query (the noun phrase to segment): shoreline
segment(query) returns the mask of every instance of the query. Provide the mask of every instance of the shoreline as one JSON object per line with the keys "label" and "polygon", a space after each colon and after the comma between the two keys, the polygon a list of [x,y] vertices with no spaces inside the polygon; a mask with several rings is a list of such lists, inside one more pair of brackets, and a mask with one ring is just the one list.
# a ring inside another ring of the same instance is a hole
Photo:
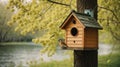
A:
{"label": "shoreline", "polygon": [[32,42],[1,42],[0,45],[39,45],[41,44],[36,44]]}

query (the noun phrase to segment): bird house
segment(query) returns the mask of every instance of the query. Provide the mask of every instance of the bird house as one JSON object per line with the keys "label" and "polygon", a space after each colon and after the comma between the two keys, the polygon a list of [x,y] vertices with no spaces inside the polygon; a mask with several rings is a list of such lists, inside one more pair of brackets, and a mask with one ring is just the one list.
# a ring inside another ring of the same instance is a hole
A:
{"label": "bird house", "polygon": [[98,49],[98,30],[101,29],[102,29],[102,28],[94,18],[86,14],[78,13],[74,11],[72,11],[65,20],[60,27],[61,29],[65,30],[66,34],[65,35],[65,40],[62,44],[65,46],[66,46],[67,49],[80,50],[94,50]]}

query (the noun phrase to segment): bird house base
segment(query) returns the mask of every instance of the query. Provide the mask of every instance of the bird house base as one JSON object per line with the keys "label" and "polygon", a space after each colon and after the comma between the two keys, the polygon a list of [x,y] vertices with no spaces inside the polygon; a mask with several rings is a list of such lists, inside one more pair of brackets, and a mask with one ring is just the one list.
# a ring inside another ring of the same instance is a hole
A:
{"label": "bird house base", "polygon": [[87,48],[75,47],[61,47],[61,49],[66,50],[98,50],[98,48]]}
{"label": "bird house base", "polygon": [[59,44],[61,48],[61,49],[68,50],[98,50],[98,48],[96,47],[70,47],[66,44],[64,39],[59,39]]}

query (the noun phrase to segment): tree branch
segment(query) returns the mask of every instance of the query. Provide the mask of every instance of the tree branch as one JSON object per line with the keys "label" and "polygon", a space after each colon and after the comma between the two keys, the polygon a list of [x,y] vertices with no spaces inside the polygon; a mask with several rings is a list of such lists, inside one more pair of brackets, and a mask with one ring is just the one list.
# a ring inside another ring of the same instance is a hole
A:
{"label": "tree branch", "polygon": [[66,6],[70,6],[71,5],[61,3],[59,2],[54,1],[50,0],[46,0],[49,2],[57,4]]}
{"label": "tree branch", "polygon": [[109,26],[109,29],[112,35],[116,40],[120,41],[120,39],[118,35],[116,34],[118,33],[113,32],[111,28]]}
{"label": "tree branch", "polygon": [[101,21],[100,23],[102,23],[102,21],[106,21],[108,20],[111,21],[112,24],[114,22],[118,25],[119,22],[115,20],[111,19],[105,19],[101,18],[97,20]]}
{"label": "tree branch", "polygon": [[116,17],[115,18],[118,22],[119,23],[120,23],[118,18],[116,14],[115,15],[114,11],[108,8],[99,6],[97,7],[110,11],[112,13],[114,13],[112,14]]}

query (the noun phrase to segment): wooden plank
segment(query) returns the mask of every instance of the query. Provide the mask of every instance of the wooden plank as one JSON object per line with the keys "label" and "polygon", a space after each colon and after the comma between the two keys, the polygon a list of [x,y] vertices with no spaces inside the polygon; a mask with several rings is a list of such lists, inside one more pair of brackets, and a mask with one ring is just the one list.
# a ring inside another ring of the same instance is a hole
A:
{"label": "wooden plank", "polygon": [[[76,40],[75,41],[79,42],[82,42],[84,40]],[[75,40],[68,40],[69,41],[73,41]]]}
{"label": "wooden plank", "polygon": [[86,48],[98,48],[98,46],[97,45],[93,45],[89,44],[90,45],[85,45]]}
{"label": "wooden plank", "polygon": [[78,44],[74,45],[68,45],[68,47],[83,47],[83,45],[82,44],[76,45]]}
{"label": "wooden plank", "polygon": [[85,36],[85,38],[95,38],[97,36],[92,35],[89,35]]}
{"label": "wooden plank", "polygon": [[85,38],[85,41],[97,41],[99,39],[95,38]]}
{"label": "wooden plank", "polygon": [[95,38],[96,40],[97,36],[91,35],[87,36],[84,37],[86,38]]}
{"label": "wooden plank", "polygon": [[79,37],[76,37],[72,38],[74,37],[70,37],[66,39],[69,41],[70,40],[83,40],[83,39]]}
{"label": "wooden plank", "polygon": [[91,36],[97,36],[97,33],[85,33],[85,35],[86,37]]}
{"label": "wooden plank", "polygon": [[92,41],[88,40],[90,41],[85,41],[86,44],[95,44],[99,42],[95,41],[90,40]]}
{"label": "wooden plank", "polygon": [[85,33],[88,34],[92,33],[92,34],[96,33],[95,34],[99,32],[95,29],[88,29],[86,30],[85,28]]}
{"label": "wooden plank", "polygon": [[65,28],[65,25],[69,23],[67,22],[69,22],[72,17],[73,19],[72,13],[62,24],[60,27],[61,28]]}
{"label": "wooden plank", "polygon": [[74,23],[70,21],[65,28],[68,27],[74,26],[83,27],[79,22],[75,20],[76,22],[76,24],[74,24]]}
{"label": "wooden plank", "polygon": [[[77,37],[81,37],[82,39],[83,35],[77,35]],[[75,36],[69,35],[65,36],[68,37],[73,37]]]}
{"label": "wooden plank", "polygon": [[[83,35],[83,32],[78,32],[77,36],[78,35]],[[71,32],[69,31],[70,32],[66,32],[67,35],[71,35]]]}
{"label": "wooden plank", "polygon": [[65,28],[65,29],[73,27],[79,28],[83,28],[84,29],[83,27],[78,24],[70,24],[72,25],[67,25]]}
{"label": "wooden plank", "polygon": [[[74,27],[69,27],[71,28],[66,28],[66,31],[72,31],[70,30]],[[82,28],[78,28],[76,27],[78,31],[81,31],[85,29]]]}
{"label": "wooden plank", "polygon": [[76,41],[72,40],[74,41],[67,41],[68,46],[70,44],[82,44],[84,42],[80,41]]}
{"label": "wooden plank", "polygon": [[86,41],[86,44],[92,44],[90,45],[94,44],[93,45],[98,43],[95,41]]}
{"label": "wooden plank", "polygon": [[79,28],[84,28],[82,26],[76,25],[69,25],[65,27],[65,29],[74,27]]}

